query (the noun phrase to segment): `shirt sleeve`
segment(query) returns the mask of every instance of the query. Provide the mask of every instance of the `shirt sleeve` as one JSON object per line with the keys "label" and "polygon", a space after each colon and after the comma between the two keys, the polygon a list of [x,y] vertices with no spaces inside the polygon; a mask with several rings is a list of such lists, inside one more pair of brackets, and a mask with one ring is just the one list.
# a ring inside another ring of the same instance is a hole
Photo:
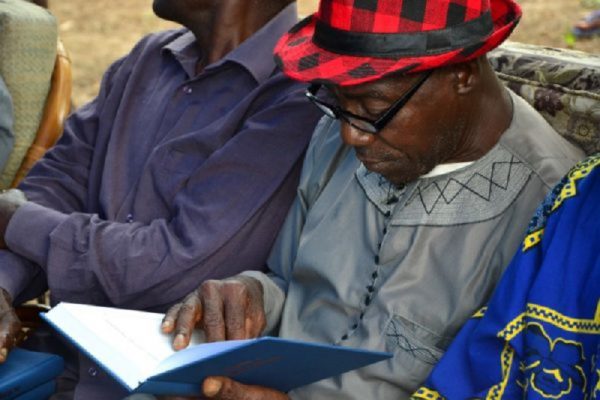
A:
{"label": "shirt sleeve", "polygon": [[13,107],[9,91],[1,77],[0,78],[0,170],[1,172],[12,150],[14,144],[13,123]]}
{"label": "shirt sleeve", "polygon": [[[243,270],[262,266],[293,198],[302,157],[319,114],[315,107],[305,101],[301,85],[294,84],[284,90],[285,96],[279,96],[253,113],[226,144],[210,156],[190,177],[172,200],[172,214],[167,218],[158,218],[147,223],[110,221],[93,214],[53,209],[35,200],[20,208],[15,214],[8,227],[6,239],[10,249],[42,266],[46,271],[50,289],[58,288],[62,293],[70,293],[70,300],[103,303],[130,308],[156,308],[175,302],[194,289],[203,279],[230,276]],[[85,187],[83,175],[76,186]],[[98,298],[89,298],[96,291],[101,293]]]}
{"label": "shirt sleeve", "polygon": [[332,120],[324,116],[316,127],[314,136],[307,151],[295,200],[288,214],[271,252],[267,264],[269,272],[251,271],[245,271],[241,275],[252,277],[260,281],[263,287],[263,295],[265,312],[267,323],[264,334],[274,334],[278,327],[289,284],[291,280],[299,244],[307,213],[311,206],[318,196],[329,174],[318,167],[328,164],[323,158],[331,155],[322,154],[323,143],[332,133],[337,136],[336,126],[332,126]]}

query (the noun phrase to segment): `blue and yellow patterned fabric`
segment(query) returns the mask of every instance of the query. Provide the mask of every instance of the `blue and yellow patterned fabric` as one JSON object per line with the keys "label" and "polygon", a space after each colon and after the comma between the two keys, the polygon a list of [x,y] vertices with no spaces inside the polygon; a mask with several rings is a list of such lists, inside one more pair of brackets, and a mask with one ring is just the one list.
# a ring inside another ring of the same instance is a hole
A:
{"label": "blue and yellow patterned fabric", "polygon": [[523,243],[523,247],[513,259],[487,307],[477,312],[462,329],[426,382],[411,398],[420,400],[447,399],[600,399],[600,153],[576,165],[570,172],[552,191],[536,212]]}

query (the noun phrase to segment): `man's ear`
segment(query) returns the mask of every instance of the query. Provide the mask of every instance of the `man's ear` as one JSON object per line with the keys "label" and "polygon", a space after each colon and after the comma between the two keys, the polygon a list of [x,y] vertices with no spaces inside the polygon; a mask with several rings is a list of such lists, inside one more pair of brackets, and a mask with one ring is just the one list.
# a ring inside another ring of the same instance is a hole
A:
{"label": "man's ear", "polygon": [[461,95],[469,93],[478,85],[481,78],[481,67],[479,58],[454,65],[453,65],[450,72],[454,75],[455,87],[457,94]]}

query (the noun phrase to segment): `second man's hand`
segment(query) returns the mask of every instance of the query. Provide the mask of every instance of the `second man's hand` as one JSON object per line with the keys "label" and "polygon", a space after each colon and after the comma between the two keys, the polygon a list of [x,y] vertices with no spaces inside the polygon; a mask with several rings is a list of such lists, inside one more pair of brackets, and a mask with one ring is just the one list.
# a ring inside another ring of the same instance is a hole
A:
{"label": "second man's hand", "polygon": [[9,352],[16,344],[21,327],[21,323],[17,316],[13,307],[11,297],[6,290],[0,287],[0,364],[6,361]]}
{"label": "second man's hand", "polygon": [[204,331],[207,342],[253,338],[258,337],[266,326],[266,321],[263,304],[263,292],[261,283],[253,277],[238,276],[222,280],[207,280],[195,291],[190,294],[181,302],[171,307],[164,317],[162,324],[162,332],[175,335],[173,346],[177,351],[189,346],[192,330],[197,327]]}

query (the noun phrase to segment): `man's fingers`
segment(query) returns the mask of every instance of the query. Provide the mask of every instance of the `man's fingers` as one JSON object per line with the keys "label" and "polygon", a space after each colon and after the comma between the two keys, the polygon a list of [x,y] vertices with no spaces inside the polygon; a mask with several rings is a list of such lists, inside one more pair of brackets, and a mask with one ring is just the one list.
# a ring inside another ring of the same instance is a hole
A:
{"label": "man's fingers", "polygon": [[12,348],[12,336],[6,333],[0,336],[0,363],[2,363],[7,360],[6,359],[8,355],[8,351]]}
{"label": "man's fingers", "polygon": [[174,329],[175,337],[173,343],[173,348],[176,350],[180,350],[188,346],[191,338],[192,333],[197,323],[200,319],[202,312],[202,305],[195,292],[193,293],[185,299],[184,302],[179,305],[177,312]]}
{"label": "man's fingers", "polygon": [[165,315],[162,321],[161,327],[162,333],[169,334],[173,332],[175,327],[175,323],[177,319],[179,312],[181,308],[181,303],[178,303],[170,308]]}
{"label": "man's fingers", "polygon": [[4,289],[0,288],[0,363],[4,362],[8,356],[9,351],[15,346],[17,337],[21,329],[21,323],[12,306],[12,300],[10,295]]}
{"label": "man's fingers", "polygon": [[202,322],[202,327],[206,336],[207,343],[208,342],[222,341],[226,339],[225,332],[225,326],[223,304],[223,299],[220,291],[221,287],[221,282],[215,281],[205,281],[200,288],[203,309]]}
{"label": "man's fingers", "polygon": [[226,336],[227,340],[235,340],[248,338],[246,330],[246,306],[248,303],[248,294],[245,285],[241,282],[231,280],[233,281],[224,281],[222,289],[224,305]]}
{"label": "man's fingers", "polygon": [[207,398],[217,400],[289,400],[288,396],[281,392],[268,388],[250,385],[244,385],[225,377],[209,377],[204,380],[203,385],[203,393]]}
{"label": "man's fingers", "polygon": [[260,282],[253,278],[247,278],[246,283],[246,287],[248,291],[248,295],[249,301],[245,324],[247,335],[247,337],[257,337],[261,335],[266,325],[266,319],[264,311],[263,294],[262,286]]}
{"label": "man's fingers", "polygon": [[3,322],[0,326],[0,363],[4,362],[8,356],[9,351],[16,346],[17,336],[20,330],[20,322],[16,318],[10,321],[7,326],[6,322]]}

